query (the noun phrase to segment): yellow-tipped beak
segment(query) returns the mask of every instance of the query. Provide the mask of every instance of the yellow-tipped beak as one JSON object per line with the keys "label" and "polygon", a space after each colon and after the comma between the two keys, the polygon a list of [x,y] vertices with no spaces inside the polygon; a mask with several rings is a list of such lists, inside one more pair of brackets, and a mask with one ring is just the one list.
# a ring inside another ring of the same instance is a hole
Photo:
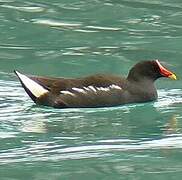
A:
{"label": "yellow-tipped beak", "polygon": [[177,80],[177,78],[175,74],[173,74],[167,77],[171,78],[169,79]]}

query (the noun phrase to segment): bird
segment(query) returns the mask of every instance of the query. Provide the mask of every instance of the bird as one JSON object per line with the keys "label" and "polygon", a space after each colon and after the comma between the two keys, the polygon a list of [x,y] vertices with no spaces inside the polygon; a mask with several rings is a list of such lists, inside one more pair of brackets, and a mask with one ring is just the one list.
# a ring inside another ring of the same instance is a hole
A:
{"label": "bird", "polygon": [[157,90],[154,83],[158,78],[164,77],[176,80],[177,78],[175,74],[167,69],[161,64],[159,60],[147,60],[143,61],[140,61],[131,68],[126,78],[119,75],[107,74],[96,74],[78,78],[53,77],[41,76],[26,75],[15,70],[15,73],[19,79],[22,86],[26,92],[35,103],[39,105],[50,106],[56,108],[91,108],[104,107],[119,106],[124,104],[139,103],[154,101],[158,98]]}

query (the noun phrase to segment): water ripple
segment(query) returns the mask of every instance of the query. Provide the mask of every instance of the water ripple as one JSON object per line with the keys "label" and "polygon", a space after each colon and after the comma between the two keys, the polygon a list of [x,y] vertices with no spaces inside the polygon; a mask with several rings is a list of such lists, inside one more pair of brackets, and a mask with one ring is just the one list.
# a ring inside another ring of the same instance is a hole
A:
{"label": "water ripple", "polygon": [[79,27],[83,24],[82,23],[70,22],[59,21],[48,19],[33,19],[32,22],[36,24],[40,24],[49,26],[53,27],[57,27],[72,28]]}
{"label": "water ripple", "polygon": [[29,6],[25,7],[27,6],[19,6],[5,5],[0,5],[0,7],[5,8],[19,10],[17,11],[29,12],[33,13],[42,12],[46,10],[42,7],[32,6],[33,7]]}
{"label": "water ripple", "polygon": [[158,101],[154,103],[154,107],[165,110],[167,109],[167,107],[171,109],[175,108],[175,105],[182,104],[182,90],[180,89],[172,89],[170,90],[159,90],[159,96]]}
{"label": "water ripple", "polygon": [[148,175],[155,179],[181,179],[181,163],[180,158],[182,146],[182,92],[180,79],[174,86],[170,81],[160,81],[158,92],[159,96],[158,101],[138,104],[129,104],[117,107],[97,108],[88,108],[58,109],[35,105],[27,95],[15,76],[9,72],[16,68],[28,72],[44,74],[46,69],[48,75],[56,75],[75,76],[100,71],[123,72],[127,73],[129,66],[140,59],[151,59],[155,58],[164,59],[178,71],[180,77],[180,69],[182,26],[181,20],[182,14],[181,1],[164,1],[131,0],[53,1],[44,0],[40,1],[0,0],[0,28],[1,32],[0,49],[1,68],[0,73],[0,163],[1,167],[0,172],[1,178],[8,179],[61,179],[83,179],[90,177],[94,179],[119,179],[142,179]]}
{"label": "water ripple", "polygon": [[166,150],[178,148],[182,148],[181,143],[182,145],[182,136],[177,136],[179,137],[166,137],[162,139],[156,140],[151,140],[134,142],[129,144],[120,143],[118,142],[114,144],[105,143],[105,144],[86,145],[69,147],[64,147],[64,145],[57,145],[51,142],[40,142],[34,143],[31,145],[26,146],[23,148],[18,148],[6,150],[1,150],[0,157],[0,163],[3,164],[17,162],[26,162],[30,160],[31,158],[31,161],[54,161],[70,159],[80,159],[102,157],[112,156],[117,152],[121,152],[126,151],[134,152],[140,150],[145,150],[166,149]]}
{"label": "water ripple", "polygon": [[[30,162],[52,161],[52,162],[61,160],[76,159],[101,158],[115,156],[119,152],[125,152],[147,151],[163,149],[171,150],[170,149],[182,148],[181,143],[182,142],[181,129],[172,122],[162,126],[156,127],[162,130],[163,134],[158,138],[153,137],[132,139],[132,130],[137,128],[138,122],[136,119],[136,124],[130,124],[128,121],[128,117],[141,109],[145,109],[148,106],[153,107],[156,115],[155,107],[165,114],[166,110],[166,107],[176,106],[175,103],[181,103],[182,101],[181,97],[182,91],[181,89],[164,90],[159,90],[159,99],[157,102],[145,104],[135,104],[116,107],[104,108],[92,108],[80,109],[82,108],[66,109],[62,110],[44,107],[34,106],[32,102],[25,93],[18,82],[0,80],[0,97],[1,105],[0,112],[0,135],[3,142],[6,143],[16,140],[21,142],[17,147],[10,143],[11,145],[9,149],[0,148],[0,164],[5,164],[21,162]],[[114,128],[118,131],[123,131],[123,137],[119,137],[118,136],[112,138],[102,137],[98,138],[99,130],[102,126],[107,129],[102,129],[102,133],[109,133],[110,129]],[[177,119],[181,119],[181,115],[178,115]],[[127,135],[125,133],[131,131],[131,134]],[[108,122],[108,118],[111,118],[110,122]],[[145,127],[145,123],[141,124]]]}

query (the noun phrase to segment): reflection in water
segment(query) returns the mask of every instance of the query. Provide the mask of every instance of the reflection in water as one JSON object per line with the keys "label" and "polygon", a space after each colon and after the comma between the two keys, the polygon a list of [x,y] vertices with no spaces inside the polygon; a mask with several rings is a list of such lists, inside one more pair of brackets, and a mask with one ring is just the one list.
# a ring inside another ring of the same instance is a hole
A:
{"label": "reflection in water", "polygon": [[178,133],[179,135],[179,129],[180,131],[178,120],[179,115],[175,115],[175,113],[171,118],[170,120],[169,118],[169,120],[166,124],[164,131],[164,132],[166,135],[177,134]]}
{"label": "reflection in water", "polygon": [[36,118],[36,120],[34,116],[33,120],[29,120],[24,122],[22,122],[21,128],[20,128],[22,132],[26,132],[41,133],[46,133],[46,127],[44,121],[40,118]]}

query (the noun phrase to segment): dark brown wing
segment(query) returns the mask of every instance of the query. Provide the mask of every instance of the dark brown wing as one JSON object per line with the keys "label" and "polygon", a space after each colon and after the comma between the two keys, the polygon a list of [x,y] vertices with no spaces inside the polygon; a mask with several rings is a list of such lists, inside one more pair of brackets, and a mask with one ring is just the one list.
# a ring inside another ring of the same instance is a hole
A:
{"label": "dark brown wing", "polygon": [[40,84],[44,86],[45,86],[52,91],[57,92],[59,92],[63,90],[68,90],[75,87],[79,87],[79,88],[91,86],[101,87],[105,87],[109,86],[113,84],[123,87],[124,78],[119,77],[121,76],[112,75],[99,74],[95,75],[89,76],[83,78],[79,78],[75,79],[71,78],[56,78],[44,77],[28,76],[33,80],[34,80]]}
{"label": "dark brown wing", "polygon": [[55,78],[49,77],[29,76],[31,79],[42,85],[46,87],[52,91],[54,92],[58,92],[62,90],[66,90],[76,86],[81,83],[79,79],[73,79],[69,78],[71,79],[63,78]]}

